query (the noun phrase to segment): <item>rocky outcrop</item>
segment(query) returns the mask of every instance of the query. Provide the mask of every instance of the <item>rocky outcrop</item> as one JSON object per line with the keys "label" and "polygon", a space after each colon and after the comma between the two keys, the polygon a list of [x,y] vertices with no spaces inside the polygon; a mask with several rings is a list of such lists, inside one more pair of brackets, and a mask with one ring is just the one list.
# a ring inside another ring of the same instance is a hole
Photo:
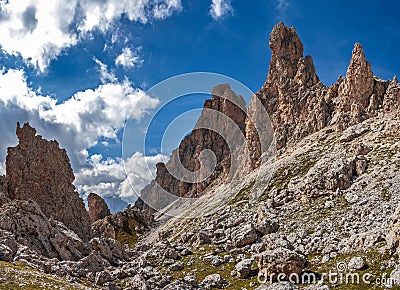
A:
{"label": "rocky outcrop", "polygon": [[[330,109],[328,103],[321,95],[328,94],[328,89],[323,86],[318,77],[311,56],[303,57],[303,46],[294,28],[286,27],[283,23],[279,23],[273,30],[270,35],[269,44],[272,51],[272,55],[267,80],[263,87],[253,98],[251,102],[256,102],[255,98],[259,98],[264,105],[270,117],[275,130],[275,135],[278,149],[283,147],[292,140],[298,140],[303,137],[324,127],[328,124],[330,115]],[[248,135],[252,135],[251,128],[248,128]]]}
{"label": "rocky outcrop", "polygon": [[36,202],[32,201],[15,200],[0,207],[0,230],[2,230],[1,238],[12,237],[11,240],[7,238],[8,243],[4,243],[11,250],[9,258],[13,256],[17,249],[14,240],[19,244],[27,247],[32,251],[49,258],[57,258],[63,260],[78,260],[89,253],[89,249],[76,234],[67,228],[62,224],[53,219],[49,219],[45,216]]}
{"label": "rocky outcrop", "polygon": [[6,180],[4,175],[3,175],[1,176],[0,177],[0,206],[1,206],[6,203],[10,201],[10,200],[6,191],[6,187],[5,189],[6,184]]}
{"label": "rocky outcrop", "polygon": [[111,215],[110,211],[104,199],[100,196],[95,193],[90,193],[87,198],[88,204],[88,212],[90,219],[91,223],[93,223],[98,220],[101,219],[105,218],[107,216]]}
{"label": "rocky outcrop", "polygon": [[129,205],[125,211],[116,213],[108,216],[103,219],[95,221],[92,225],[92,232],[94,237],[107,239],[110,238],[118,240],[122,244],[126,244],[133,247],[137,242],[139,234],[143,234],[149,230],[152,226],[152,221],[149,216],[144,216],[142,212],[136,208]]}
{"label": "rocky outcrop", "polygon": [[[319,79],[311,56],[304,56],[302,43],[294,28],[288,27],[279,22],[270,33],[269,43],[272,53],[268,74],[265,84],[251,99],[247,112],[234,105],[226,99],[218,96],[230,95],[235,99],[235,94],[224,84],[213,89],[213,98],[205,103],[203,113],[192,133],[185,138],[166,164],[161,163],[157,165],[157,173],[155,181],[142,192],[143,196],[151,197],[154,192],[160,193],[155,188],[157,184],[166,191],[174,195],[184,197],[196,197],[218,178],[224,179],[230,172],[234,171],[233,166],[241,167],[242,176],[263,164],[262,156],[273,140],[267,140],[267,146],[261,146],[261,142],[266,142],[260,136],[260,128],[256,128],[255,120],[264,120],[265,127],[271,122],[273,127],[263,129],[274,131],[276,148],[280,149],[294,145],[303,138],[328,126],[339,132],[377,115],[398,111],[400,100],[400,86],[396,78],[391,81],[385,81],[374,76],[361,45],[355,44],[345,78],[340,76],[336,84],[325,86]],[[236,123],[245,137],[245,142],[239,145],[246,159],[236,159],[232,163],[232,150],[228,150],[229,141],[225,142],[217,133],[198,128],[205,124],[214,128],[220,123],[230,129],[226,122],[207,114],[207,108],[220,112]],[[205,148],[215,152],[215,170],[207,177],[208,171],[201,173],[200,167],[206,167],[213,164],[201,164],[201,153]],[[185,180],[188,174],[185,170],[191,173],[198,171],[197,179],[190,181]],[[357,176],[365,169],[365,160],[358,162]],[[269,118],[257,107],[260,101],[268,114]],[[155,195],[152,201],[160,197]],[[143,207],[143,202],[136,205]],[[159,209],[169,203],[165,202]],[[339,184],[339,188],[346,187]],[[350,179],[352,174],[348,173]],[[175,170],[175,174],[170,172]]]}
{"label": "rocky outcrop", "polygon": [[335,110],[332,118],[337,130],[343,130],[351,125],[357,124],[368,118],[375,116],[378,112],[382,110],[383,101],[390,82],[382,80],[374,76],[369,62],[367,61],[361,44],[356,43],[352,52],[352,56],[350,62],[345,78],[339,78],[337,85],[337,97],[332,100]]}
{"label": "rocky outcrop", "polygon": [[61,222],[66,226],[73,231],[84,241],[90,240],[90,221],[83,202],[76,191],[73,184],[74,176],[68,157],[64,149],[60,149],[57,141],[48,141],[36,134],[36,130],[27,123],[21,128],[18,123],[16,132],[20,143],[15,147],[8,148],[8,153],[6,161],[6,190],[11,200],[32,200],[36,202],[45,216]]}
{"label": "rocky outcrop", "polygon": [[397,252],[398,254],[400,251],[400,247],[399,249],[400,241],[400,205],[399,205],[393,215],[392,218],[386,237],[387,247],[389,251],[393,254]]}

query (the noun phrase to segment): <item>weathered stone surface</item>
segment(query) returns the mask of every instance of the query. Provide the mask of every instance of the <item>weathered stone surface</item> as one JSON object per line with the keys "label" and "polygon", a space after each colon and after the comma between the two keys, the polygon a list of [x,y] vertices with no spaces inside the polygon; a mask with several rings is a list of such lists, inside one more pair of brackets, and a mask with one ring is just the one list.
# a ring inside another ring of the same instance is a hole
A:
{"label": "weathered stone surface", "polygon": [[227,282],[218,274],[212,274],[207,276],[206,276],[200,284],[205,289],[223,288],[223,287],[227,285]]}
{"label": "weathered stone surface", "polygon": [[112,281],[112,279],[111,274],[107,271],[101,271],[97,273],[96,272],[95,283],[97,285],[102,285],[108,282]]}
{"label": "weathered stone surface", "polygon": [[396,210],[393,214],[392,218],[386,237],[387,247],[391,253],[395,253],[396,251],[400,251],[399,247],[400,243],[400,205],[398,206],[397,206]]}
{"label": "weathered stone surface", "polygon": [[237,247],[241,247],[252,244],[252,243],[256,242],[258,238],[258,234],[253,224],[250,223],[236,229],[232,234],[232,240],[233,244]]}
{"label": "weathered stone surface", "polygon": [[151,216],[144,216],[143,212],[132,206],[128,206],[123,212],[119,212],[108,216],[101,220],[99,220],[92,224],[92,231],[94,237],[103,238],[108,238],[117,239],[120,243],[129,245],[133,247],[136,243],[138,238],[138,234],[143,234],[151,228],[152,221]]}
{"label": "weathered stone surface", "polygon": [[115,229],[113,225],[106,219],[102,220],[99,220],[93,223],[92,226],[92,232],[94,237],[105,238],[110,238],[115,239],[116,237]]}
{"label": "weathered stone surface", "polygon": [[276,280],[279,274],[284,274],[285,276],[283,280],[288,280],[291,274],[300,275],[302,271],[305,267],[306,261],[305,257],[295,252],[288,249],[282,248],[278,248],[273,250],[264,252],[256,256],[259,269],[262,274],[269,279]]}
{"label": "weathered stone surface", "polygon": [[244,259],[235,265],[235,269],[238,277],[242,279],[247,278],[247,277],[251,270],[252,264],[252,260],[250,259]]}
{"label": "weathered stone surface", "polygon": [[193,243],[197,246],[205,244],[210,244],[211,242],[210,236],[204,231],[201,231],[195,235],[192,239]]}
{"label": "weathered stone surface", "polygon": [[0,260],[5,261],[11,262],[13,259],[13,257],[17,251],[18,247],[18,245],[13,235],[9,232],[2,230],[0,230]]}
{"label": "weathered stone surface", "polygon": [[354,257],[349,261],[348,266],[347,264],[348,269],[353,270],[361,270],[365,268],[367,266],[363,258],[361,257]]}
{"label": "weathered stone surface", "polygon": [[88,204],[88,212],[90,219],[91,223],[93,223],[98,220],[101,219],[105,218],[107,216],[111,215],[110,211],[104,199],[100,196],[94,193],[90,193],[87,198]]}
{"label": "weathered stone surface", "polygon": [[128,259],[128,255],[125,251],[124,247],[117,240],[109,238],[105,238],[99,239],[100,238],[95,238],[90,241],[90,243],[93,251],[97,252],[97,253],[112,264],[116,265],[120,264],[123,260],[127,260]]}
{"label": "weathered stone surface", "polygon": [[[38,205],[33,201],[27,201],[15,200],[0,207],[0,229],[12,234],[14,238],[18,243],[27,247],[31,250],[41,255],[51,258],[55,257],[64,260],[77,260],[88,254],[89,250],[82,241],[75,233],[68,229],[62,224],[54,220],[49,220],[43,213]],[[16,249],[12,245],[11,249]],[[9,243],[4,244],[9,246]]]}
{"label": "weathered stone surface", "polygon": [[[355,44],[349,66],[345,78],[340,77],[337,83],[329,87],[325,86],[320,82],[310,56],[303,57],[303,46],[294,28],[286,27],[282,22],[273,28],[270,37],[270,47],[272,51],[272,55],[267,79],[263,87],[253,98],[250,104],[249,109],[257,98],[264,104],[273,124],[278,149],[294,143],[306,136],[318,131],[331,124],[335,126],[337,130],[341,131],[368,118],[375,116],[380,112],[397,111],[399,107],[400,95],[400,89],[396,77],[392,82],[382,80],[374,76],[360,44]],[[258,149],[253,126],[248,123],[246,133],[253,148]],[[260,152],[253,157],[259,158]]]}
{"label": "weathered stone surface", "polygon": [[68,157],[64,149],[60,149],[57,141],[48,141],[36,134],[36,130],[27,123],[21,128],[18,123],[16,132],[20,143],[15,147],[8,148],[8,153],[6,161],[6,187],[9,197],[14,200],[33,200],[39,205],[42,212],[49,218],[53,218],[63,223],[70,229],[74,231],[82,240],[87,241],[90,239],[90,221],[83,202],[76,191],[73,184],[74,176]]}
{"label": "weathered stone surface", "polygon": [[319,96],[323,93],[329,92],[322,84],[317,76],[311,56],[303,57],[303,46],[294,28],[287,27],[282,23],[278,23],[274,28],[270,36],[270,46],[272,53],[268,76],[266,82],[261,90],[253,97],[252,102],[255,102],[255,98],[259,98],[264,105],[270,117],[274,127],[276,140],[278,149],[283,147],[290,141],[299,139],[326,126],[329,120],[329,108],[326,101]]}
{"label": "weathered stone surface", "polygon": [[181,262],[177,262],[173,264],[168,267],[169,270],[172,271],[180,271],[184,269],[184,264]]}

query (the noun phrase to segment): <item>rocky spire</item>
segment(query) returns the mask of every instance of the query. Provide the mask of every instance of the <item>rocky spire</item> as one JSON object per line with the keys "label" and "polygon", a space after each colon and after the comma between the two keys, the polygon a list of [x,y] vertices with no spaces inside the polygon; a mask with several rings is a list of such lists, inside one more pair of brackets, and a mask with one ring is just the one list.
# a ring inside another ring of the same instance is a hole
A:
{"label": "rocky spire", "polygon": [[279,22],[273,29],[270,35],[269,41],[269,45],[272,51],[272,55],[270,65],[270,74],[280,74],[285,76],[292,79],[295,75],[297,70],[297,64],[299,59],[303,57],[303,45],[298,36],[294,27],[288,27],[283,24],[285,23]]}
{"label": "rocky spire", "polygon": [[98,220],[101,219],[105,218],[107,216],[111,215],[110,211],[104,199],[100,196],[95,193],[90,193],[87,198],[88,204],[88,212],[90,219],[91,223],[93,223]]}
{"label": "rocky spire", "polygon": [[48,141],[36,134],[36,130],[26,123],[21,128],[18,122],[16,133],[20,143],[15,147],[8,148],[8,153],[6,161],[6,190],[9,196],[13,200],[33,200],[39,205],[42,211],[48,218],[52,218],[63,223],[85,241],[89,240],[91,232],[89,218],[82,200],[77,193],[73,184],[74,176],[68,157],[64,149],[60,149],[57,141]]}
{"label": "rocky spire", "polygon": [[312,86],[319,82],[311,56],[303,57],[303,45],[294,27],[288,27],[284,25],[285,24],[281,22],[274,27],[269,38],[269,45],[272,51],[272,53],[268,76],[265,86],[276,86],[283,87],[287,85],[288,81],[296,79],[296,82],[300,85]]}
{"label": "rocky spire", "polygon": [[355,105],[359,106],[359,109],[365,109],[369,103],[369,99],[373,92],[374,88],[374,78],[370,63],[366,59],[363,48],[360,43],[356,43],[353,50],[351,59],[350,64],[347,70],[346,76],[342,82],[339,87],[339,95],[347,100],[346,105]]}
{"label": "rocky spire", "polygon": [[[327,124],[328,120],[328,108],[324,100],[317,96],[324,88],[317,75],[311,56],[303,57],[303,46],[294,28],[287,27],[283,23],[279,23],[273,29],[270,36],[270,46],[272,53],[270,65],[267,80],[263,87],[256,95],[264,105],[271,119],[275,131],[277,150],[283,147],[288,143],[300,139],[311,132],[315,132]],[[248,122],[247,136],[249,136],[248,141],[254,143],[252,131],[251,124]]]}

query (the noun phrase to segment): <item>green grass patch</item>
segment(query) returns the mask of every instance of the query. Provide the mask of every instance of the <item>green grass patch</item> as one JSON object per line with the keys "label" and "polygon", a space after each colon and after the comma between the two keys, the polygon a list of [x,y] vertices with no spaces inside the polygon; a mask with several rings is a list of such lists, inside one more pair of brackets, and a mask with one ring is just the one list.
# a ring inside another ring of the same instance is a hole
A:
{"label": "green grass patch", "polygon": [[115,230],[116,238],[121,244],[127,244],[131,247],[134,247],[138,241],[138,237],[134,227],[138,226],[136,221],[132,219],[128,219],[127,221],[124,221],[122,228],[118,228]]}
{"label": "green grass patch", "polygon": [[240,190],[239,191],[232,200],[227,204],[232,205],[242,201],[249,200],[249,194],[253,187],[255,183],[255,180],[254,180]]}
{"label": "green grass patch", "polygon": [[28,266],[24,263],[20,262],[14,263],[16,264],[0,261],[0,290],[14,290],[25,289],[29,290],[38,289],[47,289],[51,290],[56,289],[64,289],[68,290],[79,289],[96,289],[98,288],[89,287],[83,284],[73,284],[69,283],[61,278],[41,272]]}

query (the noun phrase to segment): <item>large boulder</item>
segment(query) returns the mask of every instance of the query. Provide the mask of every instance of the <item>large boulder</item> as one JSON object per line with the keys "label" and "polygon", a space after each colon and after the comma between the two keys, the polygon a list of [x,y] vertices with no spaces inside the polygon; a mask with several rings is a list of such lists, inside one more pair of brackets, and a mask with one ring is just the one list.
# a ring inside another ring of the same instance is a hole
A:
{"label": "large boulder", "polygon": [[258,240],[258,233],[256,229],[252,223],[248,223],[243,226],[240,226],[233,231],[232,234],[232,241],[234,246],[237,247],[241,247],[252,244]]}
{"label": "large boulder", "polygon": [[289,280],[291,275],[300,275],[306,264],[306,259],[304,256],[293,251],[285,248],[278,248],[273,250],[263,252],[256,256],[257,261],[260,273],[269,281],[276,281],[279,274],[281,280]]}

